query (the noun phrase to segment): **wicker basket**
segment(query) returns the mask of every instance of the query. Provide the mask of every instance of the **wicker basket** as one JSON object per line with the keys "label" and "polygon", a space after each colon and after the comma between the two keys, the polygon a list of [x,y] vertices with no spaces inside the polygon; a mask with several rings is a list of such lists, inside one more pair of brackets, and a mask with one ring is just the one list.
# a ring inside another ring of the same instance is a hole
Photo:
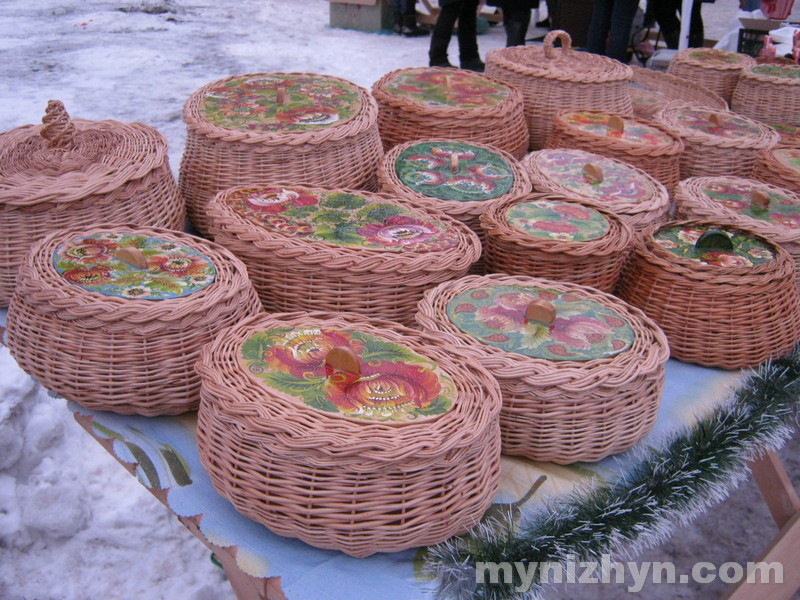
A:
{"label": "wicker basket", "polygon": [[786,125],[772,124],[770,126],[779,134],[780,138],[776,147],[800,148],[800,127]]}
{"label": "wicker basket", "polygon": [[653,119],[655,115],[669,104],[680,103],[717,110],[728,110],[728,104],[724,99],[714,92],[692,81],[651,69],[630,65],[633,72],[633,77],[631,83],[631,95],[634,115],[647,119]]}
{"label": "wicker basket", "polygon": [[180,171],[180,188],[186,202],[190,220],[205,235],[209,228],[205,206],[217,193],[231,187],[258,182],[287,181],[310,185],[325,185],[375,190],[377,185],[376,170],[383,153],[377,122],[377,106],[367,90],[337,77],[303,73],[258,73],[233,76],[209,83],[192,94],[184,105],[183,118],[187,125],[187,139]]}
{"label": "wicker basket", "polygon": [[770,125],[800,126],[800,64],[759,64],[743,70],[732,97],[731,106],[737,113]]}
{"label": "wicker basket", "polygon": [[108,220],[148,226],[182,229],[185,224],[185,209],[168,161],[166,140],[158,131],[144,124],[70,119],[61,101],[49,101],[42,126],[27,125],[0,134],[0,227],[3,231],[0,241],[0,306],[7,306],[13,293],[17,272],[32,244],[51,232]]}
{"label": "wicker basket", "polygon": [[475,72],[431,67],[399,69],[386,74],[372,85],[372,93],[379,106],[378,121],[385,151],[399,144],[420,139],[437,138],[483,143],[505,151],[520,159],[528,149],[528,141],[522,97],[518,91],[500,82]]}
{"label": "wicker basket", "polygon": [[7,333],[9,349],[21,367],[49,389],[87,408],[148,416],[181,413],[198,408],[200,380],[193,368],[202,347],[222,329],[260,311],[260,304],[242,263],[222,247],[189,235],[164,229],[106,225],[97,225],[90,228],[53,232],[34,246],[20,270],[20,280],[9,307]]}
{"label": "wicker basket", "polygon": [[266,315],[251,319],[227,330],[205,349],[196,367],[203,380],[197,432],[199,456],[216,489],[240,512],[280,535],[295,537],[317,547],[339,550],[356,557],[437,543],[475,527],[498,490],[500,449],[498,418],[501,402],[498,384],[487,371],[441,337],[423,334],[387,321],[369,321],[362,317],[313,312]]}
{"label": "wicker basket", "polygon": [[487,271],[571,282],[596,288],[606,292],[613,292],[632,243],[634,234],[632,229],[618,216],[594,204],[573,198],[549,194],[532,194],[524,197],[510,198],[492,205],[481,215],[481,224],[486,236],[485,259]]}
{"label": "wicker basket", "polygon": [[671,222],[665,226],[654,227],[637,238],[634,253],[628,262],[619,281],[617,295],[643,310],[662,328],[668,337],[672,358],[704,366],[731,369],[754,367],[770,358],[789,352],[800,338],[800,299],[796,282],[794,261],[785,249],[748,229],[715,221],[692,220]]}
{"label": "wicker basket", "polygon": [[572,110],[557,112],[553,118],[553,126],[547,142],[547,148],[576,148],[624,161],[644,171],[662,183],[671,195],[680,178],[680,157],[684,148],[683,140],[656,123],[636,117],[616,115],[602,111]]}
{"label": "wicker basket", "polygon": [[667,69],[667,74],[683,78],[694,82],[716,93],[730,104],[735,87],[742,72],[746,69],[755,65],[755,60],[751,57],[737,52],[708,48],[687,48],[676,53]]}
{"label": "wicker basket", "polygon": [[785,188],[792,191],[800,196],[800,147],[781,147],[763,153],[757,160],[753,173],[753,178]]}
{"label": "wicker basket", "polygon": [[266,184],[235,188],[220,193],[207,207],[213,237],[242,259],[267,311],[318,310],[337,312],[354,312],[412,324],[417,303],[426,289],[443,281],[464,275],[481,254],[478,236],[462,223],[442,213],[398,201],[387,195],[347,190],[298,186],[271,186]]}
{"label": "wicker basket", "polygon": [[754,165],[760,153],[773,147],[778,143],[779,136],[775,130],[759,122],[730,112],[683,106],[673,106],[666,108],[657,115],[656,120],[674,134],[683,139],[685,148],[680,161],[680,170],[681,178],[721,175],[748,177],[752,174]]}
{"label": "wicker basket", "polygon": [[[613,113],[632,114],[630,87],[632,72],[627,65],[604,56],[570,50],[571,37],[564,31],[556,30],[548,33],[544,40],[544,46],[517,46],[489,50],[486,59],[486,71],[488,75],[519,89],[522,93],[526,118],[530,134],[530,149],[535,150],[544,147],[551,128],[551,119],[557,111],[572,109],[602,109]],[[563,48],[557,49],[553,45],[556,40],[561,40]]]}
{"label": "wicker basket", "polygon": [[664,334],[643,313],[611,295],[580,285],[535,278],[496,274],[468,277],[444,283],[426,292],[416,317],[423,330],[440,332],[472,350],[476,360],[488,368],[499,382],[503,397],[500,423],[504,454],[525,456],[531,459],[565,464],[581,461],[594,461],[629,448],[653,427],[660,400],[669,350]]}
{"label": "wicker basket", "polygon": [[643,171],[625,162],[577,149],[546,149],[529,154],[522,162],[530,176],[535,190],[584,199],[598,204],[620,216],[635,230],[647,228],[652,224],[667,222],[670,208],[669,194],[662,184]]}

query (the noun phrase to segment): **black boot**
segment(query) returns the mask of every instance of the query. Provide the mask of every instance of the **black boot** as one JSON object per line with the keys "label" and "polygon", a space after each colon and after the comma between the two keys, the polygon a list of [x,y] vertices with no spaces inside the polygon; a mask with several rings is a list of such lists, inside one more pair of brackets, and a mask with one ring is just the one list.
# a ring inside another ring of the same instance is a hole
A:
{"label": "black boot", "polygon": [[393,30],[396,34],[401,35],[403,27],[403,16],[401,12],[394,12]]}
{"label": "black boot", "polygon": [[401,35],[408,37],[420,37],[429,35],[429,31],[418,26],[416,20],[416,14],[412,15],[405,15],[403,18],[403,23],[401,31]]}

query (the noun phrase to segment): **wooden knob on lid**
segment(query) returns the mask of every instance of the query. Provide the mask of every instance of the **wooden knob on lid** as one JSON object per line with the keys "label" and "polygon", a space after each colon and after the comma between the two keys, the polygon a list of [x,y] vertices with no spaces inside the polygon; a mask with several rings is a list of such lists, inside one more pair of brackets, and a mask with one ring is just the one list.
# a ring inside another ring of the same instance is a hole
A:
{"label": "wooden knob on lid", "polygon": [[604,178],[602,169],[600,166],[593,163],[587,163],[583,168],[583,175],[586,180],[590,183],[602,183]]}
{"label": "wooden knob on lid", "polygon": [[556,310],[553,304],[543,299],[538,299],[533,301],[526,307],[525,316],[528,322],[534,322],[549,326],[555,321],[557,315]]}
{"label": "wooden knob on lid", "polygon": [[616,115],[612,115],[608,120],[607,125],[607,130],[606,135],[621,135],[624,131],[624,121],[621,117]]}
{"label": "wooden knob on lid", "polygon": [[718,127],[722,125],[722,120],[720,116],[716,113],[712,113],[709,118],[710,123],[714,126]]}
{"label": "wooden knob on lid", "polygon": [[769,207],[770,203],[770,196],[765,192],[761,190],[753,190],[751,196],[751,208],[753,211],[760,212],[766,211]]}
{"label": "wooden knob on lid", "polygon": [[453,174],[458,173],[459,169],[459,158],[457,154],[454,153],[450,155],[450,169]]}
{"label": "wooden knob on lid", "polygon": [[714,229],[710,229],[702,234],[695,243],[695,250],[706,250],[729,251],[733,251],[733,243],[729,235],[722,231]]}
{"label": "wooden knob on lid", "polygon": [[276,103],[283,106],[286,102],[286,86],[279,86],[276,91]]}
{"label": "wooden knob on lid", "polygon": [[359,377],[361,373],[360,361],[358,356],[353,350],[348,347],[342,346],[336,346],[330,350],[326,356],[325,362],[328,372],[344,372],[352,374]]}
{"label": "wooden knob on lid", "polygon": [[147,269],[147,260],[139,248],[131,247],[122,247],[116,251],[115,256],[117,259],[137,268],[142,269]]}

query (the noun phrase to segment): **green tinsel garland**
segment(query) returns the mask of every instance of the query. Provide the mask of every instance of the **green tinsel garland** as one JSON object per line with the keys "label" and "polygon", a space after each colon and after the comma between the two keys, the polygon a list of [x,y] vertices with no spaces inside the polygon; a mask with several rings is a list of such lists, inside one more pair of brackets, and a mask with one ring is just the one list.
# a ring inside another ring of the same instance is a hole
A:
{"label": "green tinsel garland", "polygon": [[603,555],[651,546],[665,540],[676,525],[690,521],[709,506],[722,500],[746,476],[749,462],[769,448],[779,448],[791,436],[798,411],[800,368],[800,350],[796,349],[791,355],[765,364],[750,373],[728,403],[721,405],[691,428],[676,432],[660,450],[645,453],[626,476],[603,486],[553,502],[518,530],[510,523],[481,523],[468,537],[454,538],[429,549],[426,570],[439,578],[438,598],[502,600],[540,597],[544,587],[537,577],[527,593],[514,590],[521,584],[515,571],[513,582],[476,584],[476,562],[565,563],[569,561],[600,561]]}

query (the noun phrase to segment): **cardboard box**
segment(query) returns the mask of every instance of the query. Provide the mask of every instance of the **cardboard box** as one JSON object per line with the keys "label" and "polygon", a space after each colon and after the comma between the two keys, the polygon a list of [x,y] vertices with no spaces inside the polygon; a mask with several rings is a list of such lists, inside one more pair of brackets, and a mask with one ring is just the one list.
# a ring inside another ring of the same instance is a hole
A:
{"label": "cardboard box", "polygon": [[744,29],[767,32],[775,29],[779,29],[782,25],[782,21],[763,19],[739,18],[740,22]]}
{"label": "cardboard box", "polygon": [[393,28],[393,15],[389,0],[330,0],[330,26],[339,28],[352,29],[370,32]]}

